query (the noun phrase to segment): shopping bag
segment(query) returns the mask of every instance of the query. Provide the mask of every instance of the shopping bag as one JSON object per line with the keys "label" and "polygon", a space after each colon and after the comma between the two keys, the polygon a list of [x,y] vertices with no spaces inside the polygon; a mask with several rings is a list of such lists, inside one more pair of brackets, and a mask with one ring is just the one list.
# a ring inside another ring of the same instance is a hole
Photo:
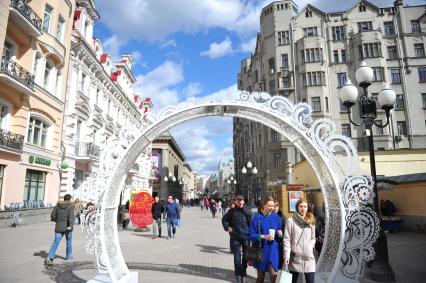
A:
{"label": "shopping bag", "polygon": [[292,275],[289,271],[288,273],[288,266],[285,266],[285,270],[284,267],[278,273],[278,275],[276,281],[278,283],[292,283]]}

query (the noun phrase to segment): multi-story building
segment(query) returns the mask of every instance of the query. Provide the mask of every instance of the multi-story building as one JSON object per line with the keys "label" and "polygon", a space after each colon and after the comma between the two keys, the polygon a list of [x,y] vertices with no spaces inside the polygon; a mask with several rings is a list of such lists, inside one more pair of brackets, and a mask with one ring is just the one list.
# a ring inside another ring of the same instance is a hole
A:
{"label": "multi-story building", "polygon": [[229,195],[233,190],[236,184],[234,184],[234,180],[233,179],[231,183],[231,177],[235,176],[234,166],[234,162],[233,158],[229,158],[228,160],[224,161],[220,160],[218,166],[218,187],[221,192],[221,195]]}
{"label": "multi-story building", "polygon": [[184,163],[183,180],[183,198],[184,200],[188,199],[192,199],[196,197],[194,182],[195,175],[191,167],[188,163]]}
{"label": "multi-story building", "polygon": [[0,208],[10,208],[12,203],[13,208],[24,208],[38,207],[49,204],[55,204],[59,196],[60,180],[60,173],[63,151],[61,144],[64,106],[66,93],[66,80],[68,76],[68,62],[75,1],[65,0],[6,0],[0,2],[0,52],[1,56],[0,73]]}
{"label": "multi-story building", "polygon": [[[137,104],[138,96],[133,93],[133,85],[136,81],[132,71],[132,55],[124,54],[119,62],[114,62],[110,55],[103,53],[101,41],[93,37],[93,29],[95,21],[99,19],[99,15],[95,8],[93,0],[77,0],[72,31],[68,83],[63,136],[64,155],[63,160],[68,166],[62,173],[61,194],[70,193],[76,198],[87,200],[97,201],[109,175],[107,171],[109,155],[117,155],[113,150],[125,149],[141,130],[143,116]],[[125,181],[123,200],[128,199],[131,189],[150,189],[149,184],[151,162],[150,157],[151,150],[149,147],[137,160]]]}
{"label": "multi-story building", "polygon": [[153,181],[153,196],[158,195],[162,199],[167,199],[168,194],[180,200],[183,200],[184,180],[189,178],[184,176],[186,171],[188,175],[188,169],[185,165],[185,156],[177,143],[173,137],[169,132],[165,132],[154,140],[152,144],[152,158],[157,161],[153,167],[158,168],[156,175]]}
{"label": "multi-story building", "polygon": [[[376,99],[385,82],[389,83],[397,95],[395,109],[391,112],[390,126],[383,129],[375,129],[375,145],[377,150],[388,150],[404,148],[426,148],[426,94],[424,89],[426,84],[425,27],[425,6],[404,6],[403,1],[397,0],[392,7],[378,7],[367,1],[360,1],[346,11],[336,12],[324,12],[311,5],[305,6],[299,13],[296,4],[290,0],[274,2],[263,8],[260,18],[260,31],[252,58],[242,60],[241,71],[238,76],[238,86],[240,90],[255,91],[265,91],[273,95],[283,95],[295,103],[305,102],[311,105],[313,118],[330,118],[336,123],[338,132],[351,138],[359,150],[365,150],[368,146],[361,127],[356,128],[351,125],[344,107],[338,97],[339,90],[349,78],[355,83],[355,70],[363,60],[373,69],[374,79],[369,89],[370,95]],[[264,188],[269,184],[286,183],[290,164],[303,159],[290,143],[273,130],[263,125],[245,120],[235,118],[234,123],[234,153],[236,168],[241,168],[249,159],[256,165],[259,173],[256,181]],[[376,122],[384,124],[386,120],[385,111],[379,110]],[[241,179],[241,173],[236,174]]]}

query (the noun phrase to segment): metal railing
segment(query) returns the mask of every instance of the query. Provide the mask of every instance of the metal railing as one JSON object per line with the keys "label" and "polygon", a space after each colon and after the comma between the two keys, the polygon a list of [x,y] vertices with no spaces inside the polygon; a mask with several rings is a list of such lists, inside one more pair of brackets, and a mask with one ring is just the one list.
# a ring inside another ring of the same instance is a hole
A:
{"label": "metal railing", "polygon": [[78,156],[94,158],[99,158],[100,154],[100,147],[90,142],[79,142],[81,143],[76,143],[75,151],[75,155]]}
{"label": "metal railing", "polygon": [[2,56],[1,62],[0,71],[6,73],[12,77],[32,90],[33,90],[34,84],[34,76],[29,72],[14,61],[6,56]]}
{"label": "metal railing", "polygon": [[4,146],[10,148],[18,150],[23,150],[24,136],[17,134],[12,133],[3,129],[0,129],[0,146]]}
{"label": "metal railing", "polygon": [[41,31],[42,25],[42,20],[26,2],[28,1],[20,0],[11,0],[11,2],[10,6],[14,8],[18,11],[30,22],[40,31]]}

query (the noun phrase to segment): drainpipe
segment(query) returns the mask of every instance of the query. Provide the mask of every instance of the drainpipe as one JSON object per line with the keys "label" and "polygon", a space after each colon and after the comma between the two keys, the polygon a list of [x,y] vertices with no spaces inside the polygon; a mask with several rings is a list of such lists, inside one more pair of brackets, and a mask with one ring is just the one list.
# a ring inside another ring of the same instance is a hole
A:
{"label": "drainpipe", "polygon": [[[404,103],[405,107],[404,112],[405,119],[408,124],[408,133],[409,145],[410,149],[414,149],[412,129],[412,123],[410,117],[411,117],[410,113],[409,100],[406,85],[406,74],[404,58],[405,56],[402,47],[397,16],[401,17],[400,11],[403,7],[398,5],[398,9],[395,15],[393,20],[397,37],[396,39],[397,43],[397,52],[398,60],[400,64],[401,68],[402,83]],[[402,25],[402,20],[400,20]]]}

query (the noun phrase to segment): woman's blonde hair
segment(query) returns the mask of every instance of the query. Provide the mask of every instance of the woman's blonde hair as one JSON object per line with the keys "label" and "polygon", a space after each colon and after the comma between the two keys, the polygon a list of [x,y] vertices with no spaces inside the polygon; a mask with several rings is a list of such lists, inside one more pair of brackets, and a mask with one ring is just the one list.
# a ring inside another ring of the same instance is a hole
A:
{"label": "woman's blonde hair", "polygon": [[311,207],[308,202],[305,198],[300,198],[297,202],[295,208],[296,206],[296,211],[298,214],[298,208],[301,203],[306,203],[308,207],[308,210],[304,218],[307,223],[313,225],[315,224],[315,217],[312,212],[311,209]]}

